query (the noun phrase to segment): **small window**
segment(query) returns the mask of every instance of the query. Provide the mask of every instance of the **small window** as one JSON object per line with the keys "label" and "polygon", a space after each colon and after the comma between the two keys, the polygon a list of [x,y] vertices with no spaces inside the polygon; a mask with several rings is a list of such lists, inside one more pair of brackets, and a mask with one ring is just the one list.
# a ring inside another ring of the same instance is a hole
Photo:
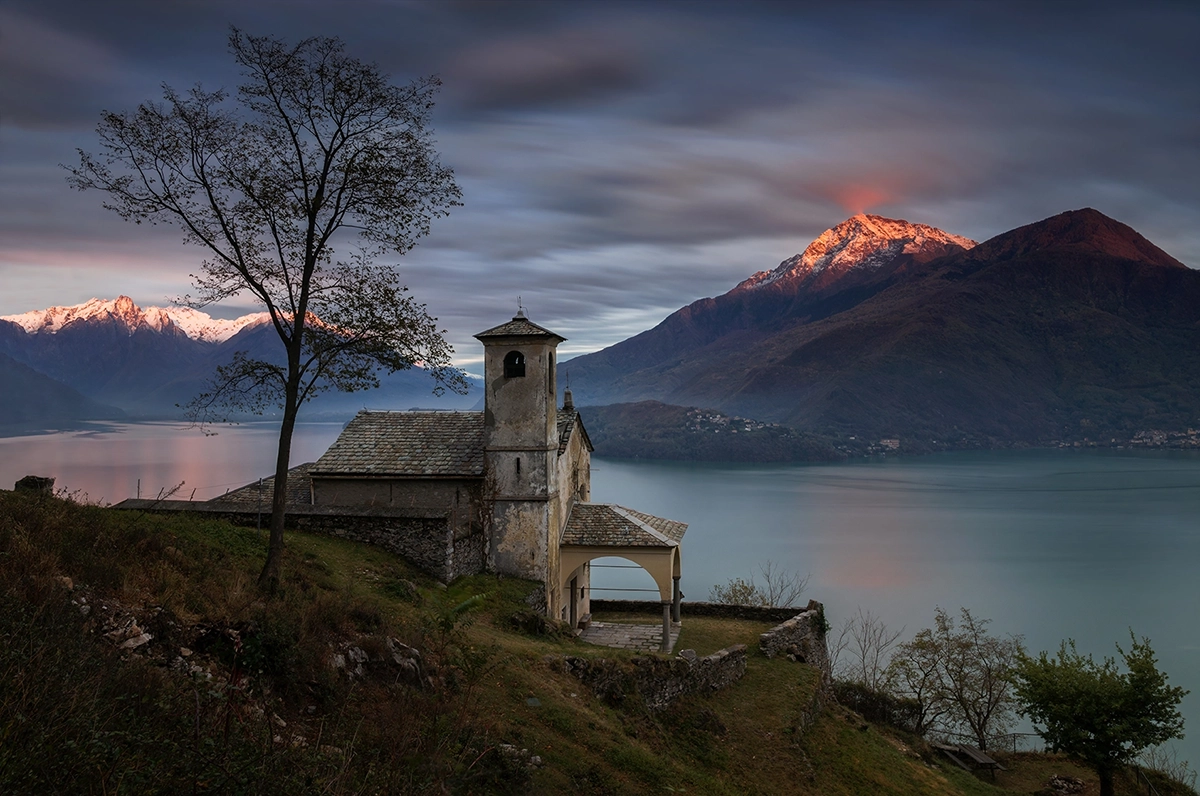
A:
{"label": "small window", "polygon": [[523,354],[517,351],[512,351],[507,354],[504,360],[504,376],[508,378],[525,376],[525,358]]}

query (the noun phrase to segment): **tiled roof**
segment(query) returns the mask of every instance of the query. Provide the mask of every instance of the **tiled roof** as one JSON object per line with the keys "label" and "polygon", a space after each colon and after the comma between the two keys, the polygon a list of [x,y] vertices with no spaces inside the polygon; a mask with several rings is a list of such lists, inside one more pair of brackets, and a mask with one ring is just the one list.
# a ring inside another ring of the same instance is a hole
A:
{"label": "tiled roof", "polygon": [[423,476],[456,476],[479,477],[483,472],[484,412],[400,412],[360,411],[311,469],[314,475]]}
{"label": "tiled roof", "polygon": [[[232,507],[259,507],[269,512],[273,497],[274,475],[262,478],[261,485],[256,481],[207,501],[211,504],[228,505]],[[309,474],[315,463],[309,462],[289,469],[286,488],[286,502],[288,506],[304,506],[311,505],[311,480]]]}
{"label": "tiled roof", "polygon": [[559,438],[558,454],[562,455],[566,452],[572,434],[577,428],[584,436],[584,444],[588,451],[594,450],[581,421],[578,412],[572,409],[558,409],[557,414],[557,431]]}
{"label": "tiled roof", "polygon": [[613,504],[576,503],[572,508],[563,532],[561,544],[583,546],[673,547],[678,545],[687,529],[686,524],[647,514]]}
{"label": "tiled roof", "polygon": [[523,314],[519,314],[510,321],[474,335],[476,339],[495,337],[529,336],[536,337],[544,337],[549,336],[555,338],[560,342],[565,341],[563,337],[530,321]]}

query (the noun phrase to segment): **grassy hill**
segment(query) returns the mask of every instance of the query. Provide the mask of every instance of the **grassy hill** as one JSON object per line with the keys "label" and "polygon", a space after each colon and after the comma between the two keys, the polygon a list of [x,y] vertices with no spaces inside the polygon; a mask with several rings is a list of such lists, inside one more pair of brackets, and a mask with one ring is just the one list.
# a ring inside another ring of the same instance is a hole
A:
{"label": "grassy hill", "polygon": [[[683,699],[664,712],[650,713],[635,692],[602,697],[555,665],[565,655],[607,658],[618,671],[632,668],[631,653],[586,646],[560,633],[516,631],[513,615],[529,620],[524,600],[535,584],[480,575],[442,588],[385,551],[325,537],[291,533],[281,591],[266,599],[253,586],[265,544],[258,532],[204,519],[117,512],[46,497],[0,491],[0,787],[2,793],[400,793],[1007,794],[1036,792],[1054,772],[1090,776],[1065,761],[1039,756],[1012,759],[994,784],[942,763],[921,740],[876,727],[834,704],[802,728],[820,676],[807,666],[751,653],[745,678],[723,691]],[[678,646],[706,654],[737,642],[753,647],[765,623],[687,617]]]}

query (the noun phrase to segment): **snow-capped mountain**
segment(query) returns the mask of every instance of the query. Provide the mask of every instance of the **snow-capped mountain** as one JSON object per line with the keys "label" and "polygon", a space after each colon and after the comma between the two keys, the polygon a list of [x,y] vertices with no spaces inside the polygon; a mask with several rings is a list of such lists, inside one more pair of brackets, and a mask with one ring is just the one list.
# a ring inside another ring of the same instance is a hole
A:
{"label": "snow-capped mountain", "polygon": [[802,253],[785,260],[775,270],[758,272],[742,282],[735,289],[757,289],[782,281],[820,281],[825,284],[851,270],[876,271],[904,254],[923,260],[974,247],[976,242],[967,238],[945,232],[935,227],[872,215],[858,214],[823,232]]}
{"label": "snow-capped mountain", "polygon": [[[203,390],[218,367],[230,362],[237,351],[252,358],[278,362],[283,350],[266,313],[256,313],[229,320],[211,318],[207,313],[184,307],[138,307],[128,296],[108,300],[96,298],[75,306],[58,306],[0,318],[0,356],[12,357],[14,368],[23,365],[107,407],[91,410],[94,417],[123,410],[129,417],[181,418],[181,407]],[[412,407],[468,408],[477,396],[432,396],[433,381],[418,368],[391,374],[380,373],[381,389],[361,394],[325,393],[305,410],[309,418],[318,413],[341,418],[365,407],[406,409]],[[13,407],[0,400],[0,426]]]}
{"label": "snow-capped mountain", "polygon": [[98,321],[113,322],[131,335],[140,329],[144,329],[167,334],[182,334],[193,340],[210,343],[225,342],[244,328],[267,322],[269,315],[264,312],[248,314],[235,319],[214,319],[206,313],[187,307],[153,307],[139,308],[129,297],[122,295],[112,300],[93,298],[81,304],[70,306],[57,306],[9,316],[0,316],[0,319],[16,324],[31,334],[54,334],[76,322]]}

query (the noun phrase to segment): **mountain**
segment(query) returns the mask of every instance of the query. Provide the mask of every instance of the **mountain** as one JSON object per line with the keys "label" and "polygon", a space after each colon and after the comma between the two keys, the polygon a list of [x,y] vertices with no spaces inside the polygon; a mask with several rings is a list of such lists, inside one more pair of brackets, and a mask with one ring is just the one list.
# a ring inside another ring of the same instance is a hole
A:
{"label": "mountain", "polygon": [[[244,351],[254,358],[282,360],[282,349],[265,313],[253,313],[233,320],[217,319],[191,308],[138,307],[129,297],[121,296],[112,300],[94,299],[79,305],[48,308],[0,318],[0,352],[94,400],[115,406],[138,418],[182,418],[181,406],[202,391],[218,366],[230,362],[235,352]],[[365,393],[324,393],[306,407],[305,418],[350,416],[365,405],[390,408],[428,407],[465,408],[476,401],[476,395],[433,397],[431,380],[423,371],[416,369],[395,374],[380,374],[381,389]]]}
{"label": "mountain", "polygon": [[32,429],[69,426],[84,420],[114,420],[124,417],[124,413],[114,407],[103,405],[89,399],[70,387],[38,372],[4,354],[0,354],[0,407],[4,407],[0,419],[0,431],[7,432]]}
{"label": "mountain", "polygon": [[[985,445],[1126,434],[1145,428],[1200,426],[1200,276],[1126,226],[1090,208],[1066,213],[1007,232],[976,246],[946,243],[946,254],[891,266],[868,256],[844,263],[842,278],[817,286],[822,272],[812,267],[793,277],[789,270],[776,280],[753,277],[724,296],[691,305],[649,331],[606,350],[563,363],[578,403],[651,400],[706,407],[822,433],[904,438],[917,447],[956,444]],[[699,345],[673,345],[680,325],[756,288],[788,281],[800,285],[791,307],[824,306],[810,294],[841,299],[842,306],[829,312],[768,316],[758,323],[720,327]],[[846,236],[834,234],[842,225],[826,234],[842,252],[850,248]]]}
{"label": "mountain", "polygon": [[247,326],[263,324],[269,320],[269,314],[262,312],[249,314],[233,320],[215,319],[207,314],[189,307],[154,307],[140,308],[128,297],[123,295],[113,300],[92,299],[82,304],[64,307],[58,306],[16,315],[0,316],[0,320],[16,324],[30,334],[55,333],[72,324],[94,322],[109,322],[131,334],[141,329],[146,329],[169,335],[183,334],[190,339],[213,343],[225,342]]}
{"label": "mountain", "polygon": [[801,253],[785,260],[775,270],[758,272],[719,297],[699,300],[675,312],[654,328],[601,351],[563,362],[564,371],[570,374],[572,387],[581,402],[604,403],[656,399],[678,403],[670,398],[683,395],[687,388],[669,378],[675,364],[709,346],[748,349],[774,334],[844,312],[934,259],[975,247],[975,242],[930,226],[861,213],[822,233]]}
{"label": "mountain", "polygon": [[773,271],[760,271],[738,285],[733,291],[765,289],[773,285],[786,286],[793,292],[828,292],[867,282],[892,273],[913,262],[924,262],[949,253],[974,247],[977,242],[925,225],[871,215],[859,214],[824,232],[801,253],[784,261]]}

